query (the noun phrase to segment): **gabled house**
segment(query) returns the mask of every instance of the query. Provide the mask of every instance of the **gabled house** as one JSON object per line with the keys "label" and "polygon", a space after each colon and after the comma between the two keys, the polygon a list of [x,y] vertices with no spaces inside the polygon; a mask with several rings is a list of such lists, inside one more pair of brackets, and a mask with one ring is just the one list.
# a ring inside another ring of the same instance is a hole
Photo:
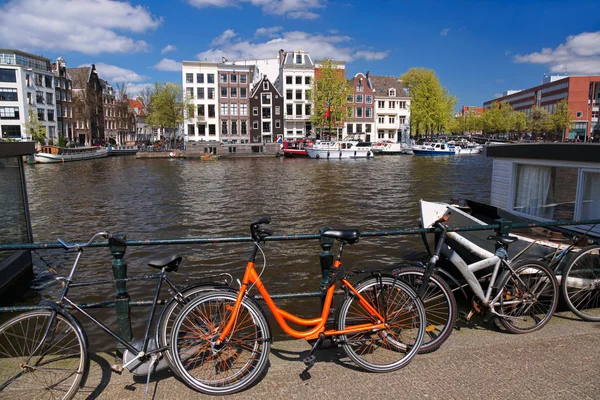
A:
{"label": "gabled house", "polygon": [[73,117],[75,121],[75,133],[76,141],[81,145],[89,145],[105,139],[104,130],[104,118],[102,85],[94,64],[89,67],[67,68],[67,73],[71,76],[73,88]]}
{"label": "gabled house", "polygon": [[384,139],[388,139],[397,142],[406,141],[410,133],[410,99],[401,82],[395,76],[370,76],[375,90],[375,126],[377,131],[377,135],[373,141]]}
{"label": "gabled house", "polygon": [[284,127],[284,115],[283,111],[284,101],[279,91],[268,78],[265,74],[254,86],[250,99],[250,122],[251,126],[250,131],[250,143],[254,144],[271,143],[276,142],[280,137],[283,141]]}
{"label": "gabled house", "polygon": [[356,74],[354,78],[349,80],[348,83],[352,92],[348,97],[347,119],[345,125],[346,136],[357,136],[361,139],[367,142],[375,141],[374,133],[375,131],[375,115],[374,110],[375,106],[374,101],[375,90],[370,75],[370,71],[365,74],[360,73]]}

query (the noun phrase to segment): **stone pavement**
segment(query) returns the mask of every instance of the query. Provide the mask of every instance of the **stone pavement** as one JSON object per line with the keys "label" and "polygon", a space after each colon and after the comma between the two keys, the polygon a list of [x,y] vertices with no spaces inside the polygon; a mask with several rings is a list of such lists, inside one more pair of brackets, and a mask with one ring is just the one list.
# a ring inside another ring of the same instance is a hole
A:
{"label": "stone pavement", "polygon": [[[305,366],[301,361],[311,347],[303,340],[274,342],[270,357],[270,366],[266,375],[253,387],[230,397],[236,399],[305,399],[309,398],[332,399],[373,399],[378,397],[398,399],[600,399],[600,323],[583,322],[569,313],[559,313],[540,331],[525,335],[514,335],[500,331],[494,324],[463,326],[461,330],[454,331],[446,343],[436,352],[415,357],[408,366],[396,372],[380,374],[364,372],[355,367],[340,348],[325,349],[317,352],[318,361],[311,371],[312,379],[303,382],[298,376]],[[110,356],[95,354],[92,359],[92,369],[86,386],[75,398],[86,399],[144,399],[145,377],[135,377],[128,372],[119,375],[110,373],[109,363],[114,359]],[[169,371],[164,371],[154,376],[150,385],[148,398],[161,399],[198,399],[209,398],[190,389]]]}

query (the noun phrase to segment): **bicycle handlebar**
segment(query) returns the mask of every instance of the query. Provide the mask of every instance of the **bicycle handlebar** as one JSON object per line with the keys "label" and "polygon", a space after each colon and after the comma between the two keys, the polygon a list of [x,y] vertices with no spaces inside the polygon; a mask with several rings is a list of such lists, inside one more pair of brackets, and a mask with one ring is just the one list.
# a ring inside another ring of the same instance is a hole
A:
{"label": "bicycle handlebar", "polygon": [[112,237],[111,233],[106,231],[102,231],[97,233],[93,235],[87,243],[81,244],[76,243],[71,245],[67,244],[63,239],[59,238],[57,238],[58,243],[62,245],[66,250],[76,248],[80,248],[89,246],[92,243],[99,237],[101,236],[106,238],[110,238]]}
{"label": "bicycle handlebar", "polygon": [[270,224],[271,220],[270,216],[263,216],[251,224],[250,227],[252,238],[256,241],[264,240],[265,236],[270,236],[274,233],[269,229],[260,227],[261,224]]}

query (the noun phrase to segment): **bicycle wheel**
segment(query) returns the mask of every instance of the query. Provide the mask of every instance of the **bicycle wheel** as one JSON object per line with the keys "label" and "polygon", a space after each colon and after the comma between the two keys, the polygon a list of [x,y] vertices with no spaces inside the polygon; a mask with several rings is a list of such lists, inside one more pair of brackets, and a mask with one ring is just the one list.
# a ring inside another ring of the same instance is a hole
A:
{"label": "bicycle wheel", "polygon": [[[210,290],[215,290],[219,289],[223,290],[226,285],[206,284],[201,284],[194,286],[190,286],[183,289],[180,292],[183,297],[183,301],[173,298],[166,304],[159,318],[157,333],[157,342],[160,347],[168,346],[173,325],[177,317],[181,311],[188,303],[199,295],[203,294]],[[167,349],[164,353],[170,366],[173,366],[172,357],[170,349]]]}
{"label": "bicycle wheel", "polygon": [[499,286],[503,291],[498,303],[501,312],[506,318],[498,317],[499,322],[510,332],[519,334],[533,332],[543,327],[551,318],[556,308],[558,299],[558,284],[553,272],[542,262],[535,260],[520,260],[511,265],[514,273],[508,270],[504,272],[499,281]]}
{"label": "bicycle wheel", "polygon": [[[366,370],[373,372],[386,372],[399,369],[407,365],[418,352],[423,339],[425,328],[425,313],[422,303],[414,291],[407,283],[391,276],[374,276],[364,280],[356,285],[355,289],[386,319],[385,323],[389,325],[389,329],[377,331],[372,330],[342,335],[339,338],[347,355],[357,364]],[[354,294],[345,298],[340,307],[337,322],[338,330],[343,330],[352,326],[369,323],[377,323],[374,317],[361,306],[359,300]]]}
{"label": "bicycle wheel", "polygon": [[[71,399],[79,389],[88,367],[85,339],[78,329],[62,315],[49,310],[41,310],[24,313],[4,323],[0,328],[0,392],[2,398],[21,399]],[[47,336],[43,336],[50,323]]]}
{"label": "bicycle wheel", "polygon": [[229,319],[235,304],[237,293],[222,291],[213,291],[197,297],[181,311],[173,327],[171,338],[171,348],[175,370],[189,386],[200,392],[212,395],[228,395],[244,389],[253,384],[256,379],[264,373],[267,365],[271,339],[269,326],[261,309],[254,301],[247,297],[242,301],[235,325],[227,341],[216,347],[214,342]]}
{"label": "bicycle wheel", "polygon": [[[427,289],[421,299],[426,313],[426,327],[424,337],[419,353],[423,354],[437,350],[447,339],[451,334],[456,322],[457,304],[454,296],[450,288],[443,278],[438,275],[433,274],[430,279]],[[402,268],[396,275],[405,281],[415,289],[421,285],[425,269],[420,267]]]}
{"label": "bicycle wheel", "polygon": [[575,255],[573,260],[565,268],[562,275],[561,284],[562,292],[566,303],[572,312],[584,320],[597,322],[600,321],[600,246],[595,245],[584,248]]}

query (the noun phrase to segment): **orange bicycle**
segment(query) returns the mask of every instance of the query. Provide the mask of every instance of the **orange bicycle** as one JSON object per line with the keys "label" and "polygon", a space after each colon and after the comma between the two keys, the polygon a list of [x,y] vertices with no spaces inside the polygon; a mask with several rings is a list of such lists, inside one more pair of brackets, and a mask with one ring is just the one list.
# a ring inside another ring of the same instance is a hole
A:
{"label": "orange bicycle", "polygon": [[[321,235],[339,241],[338,255],[334,263],[320,317],[309,319],[302,318],[277,308],[260,278],[267,262],[259,244],[273,233],[261,225],[270,223],[270,217],[263,217],[251,224],[253,249],[238,292],[214,290],[196,298],[183,309],[174,324],[171,335],[172,367],[189,386],[198,391],[212,395],[225,395],[237,392],[253,384],[266,370],[272,338],[270,328],[264,313],[254,298],[247,294],[255,286],[279,325],[290,337],[316,340],[304,362],[307,367],[300,376],[309,377],[308,371],[315,363],[314,353],[324,338],[329,338],[335,343],[342,346],[349,358],[366,370],[374,372],[388,372],[404,367],[417,354],[425,333],[425,313],[422,303],[412,288],[403,281],[380,270],[357,271],[356,273],[370,272],[372,274],[353,285],[346,278],[351,275],[344,272],[341,261],[344,245],[358,242],[360,230],[327,230]],[[338,281],[346,291],[338,309],[335,329],[326,329],[327,320]],[[264,264],[260,275],[254,267],[258,250],[262,253]],[[304,332],[291,328],[288,322],[308,328]]]}

